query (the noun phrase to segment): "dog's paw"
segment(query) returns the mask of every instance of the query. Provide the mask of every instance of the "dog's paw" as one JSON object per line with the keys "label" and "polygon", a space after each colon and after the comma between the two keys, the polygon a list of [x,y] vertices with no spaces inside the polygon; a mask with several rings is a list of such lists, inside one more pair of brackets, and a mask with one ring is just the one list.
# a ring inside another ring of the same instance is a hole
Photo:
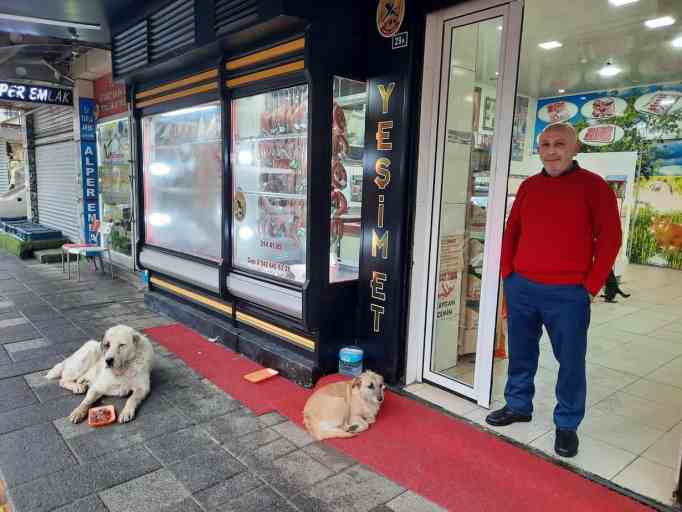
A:
{"label": "dog's paw", "polygon": [[73,393],[76,394],[82,394],[86,392],[88,388],[88,384],[76,383],[72,388]]}
{"label": "dog's paw", "polygon": [[78,407],[69,415],[69,419],[73,424],[79,423],[84,420],[87,415],[87,410],[84,410],[79,407]]}
{"label": "dog's paw", "polygon": [[127,408],[124,408],[120,414],[118,420],[118,422],[122,424],[130,421],[134,419],[135,415],[135,411]]}
{"label": "dog's paw", "polygon": [[358,431],[358,430],[360,427],[360,425],[354,424],[350,425],[346,428],[346,431],[352,433]]}

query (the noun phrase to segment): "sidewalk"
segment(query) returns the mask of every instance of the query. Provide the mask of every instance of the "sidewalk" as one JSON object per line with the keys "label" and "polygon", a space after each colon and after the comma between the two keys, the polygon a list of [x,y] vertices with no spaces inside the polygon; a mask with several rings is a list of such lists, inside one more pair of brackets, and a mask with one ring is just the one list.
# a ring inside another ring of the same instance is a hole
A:
{"label": "sidewalk", "polygon": [[[425,512],[443,510],[327,445],[315,441],[293,423],[276,412],[258,416],[188,367],[182,360],[156,344],[157,364],[152,376],[152,391],[132,423],[99,429],[70,424],[66,417],[81,399],[44,378],[45,371],[90,338],[100,338],[107,328],[120,322],[141,329],[175,323],[145,308],[142,291],[125,282],[83,271],[81,283],[67,280],[59,265],[43,265],[0,253],[0,477],[5,483],[12,512],[55,511],[63,512],[250,511],[327,511]],[[123,399],[104,399],[121,409]]]}

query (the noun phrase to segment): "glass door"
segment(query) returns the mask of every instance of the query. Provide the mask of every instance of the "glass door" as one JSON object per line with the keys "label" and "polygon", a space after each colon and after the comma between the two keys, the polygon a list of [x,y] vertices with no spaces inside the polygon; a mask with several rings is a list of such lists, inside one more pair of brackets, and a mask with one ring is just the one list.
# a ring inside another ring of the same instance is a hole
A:
{"label": "glass door", "polygon": [[[475,8],[482,2],[475,2],[468,9],[476,14],[466,14],[466,5],[429,16],[427,41],[443,41],[438,51],[427,50],[422,110],[421,156],[419,174],[425,185],[420,186],[414,258],[423,258],[421,265],[429,279],[422,293],[413,293],[413,309],[422,309],[423,332],[422,378],[477,400],[482,405],[489,406],[499,286],[499,257],[503,226],[514,101],[521,8],[517,2],[481,11]],[[426,281],[415,272],[413,291],[422,292],[416,280]],[[414,302],[420,295],[425,299],[420,306]]]}

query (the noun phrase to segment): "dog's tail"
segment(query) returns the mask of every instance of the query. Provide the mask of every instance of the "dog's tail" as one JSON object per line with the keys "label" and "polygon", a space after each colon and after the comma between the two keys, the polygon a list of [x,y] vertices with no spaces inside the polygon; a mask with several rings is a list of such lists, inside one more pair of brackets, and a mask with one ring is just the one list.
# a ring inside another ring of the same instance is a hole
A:
{"label": "dog's tail", "polygon": [[53,380],[61,377],[63,371],[64,365],[64,361],[62,361],[54,366],[51,370],[50,369],[46,375],[47,380],[48,379]]}
{"label": "dog's tail", "polygon": [[618,294],[625,298],[628,298],[632,295],[630,294],[626,294],[619,288],[618,287],[617,292]]}

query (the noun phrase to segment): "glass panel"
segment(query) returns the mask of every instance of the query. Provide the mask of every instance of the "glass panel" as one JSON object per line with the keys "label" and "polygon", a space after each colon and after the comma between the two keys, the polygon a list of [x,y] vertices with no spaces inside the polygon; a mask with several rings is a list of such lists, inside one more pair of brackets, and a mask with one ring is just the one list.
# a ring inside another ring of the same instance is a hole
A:
{"label": "glass panel", "polygon": [[111,250],[127,256],[132,256],[132,208],[130,130],[130,123],[128,117],[117,120],[98,124],[97,128],[98,168],[100,199],[100,217],[102,224],[102,244],[109,246]]}
{"label": "glass panel", "polygon": [[239,99],[232,101],[232,145],[230,159],[233,176],[233,262],[234,266],[301,283],[306,280],[307,141],[308,85],[293,87]]}
{"label": "glass panel", "polygon": [[147,243],[212,260],[219,260],[221,253],[221,195],[222,167],[220,130],[221,116],[219,103],[213,103],[146,117],[142,121],[145,222],[145,237]]}
{"label": "glass panel", "polygon": [[491,174],[490,164],[496,111],[496,91],[501,37],[500,18],[452,29],[451,47],[447,53],[449,70],[447,88],[447,107],[445,123],[445,138],[437,147],[443,148],[443,161],[440,206],[434,210],[440,217],[438,239],[438,264],[432,340],[431,371],[435,372],[473,386],[480,296],[489,183]]}
{"label": "glass panel", "polygon": [[361,236],[361,214],[365,117],[367,101],[367,83],[336,77],[333,84],[333,98],[331,188],[330,251],[330,282],[358,279]]}

